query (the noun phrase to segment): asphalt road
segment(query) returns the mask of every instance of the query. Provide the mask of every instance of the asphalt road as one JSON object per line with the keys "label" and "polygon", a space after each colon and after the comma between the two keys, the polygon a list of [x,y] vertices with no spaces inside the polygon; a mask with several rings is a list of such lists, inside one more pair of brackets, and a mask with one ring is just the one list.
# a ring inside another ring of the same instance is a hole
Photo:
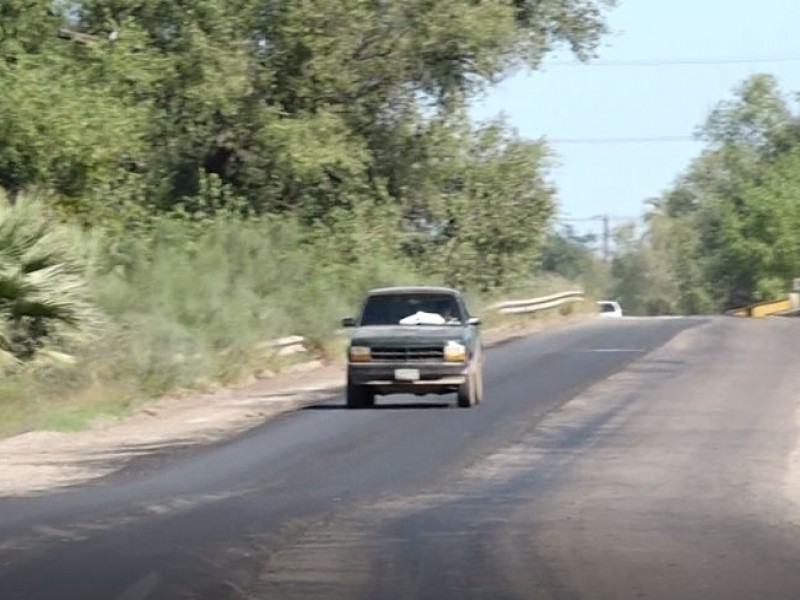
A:
{"label": "asphalt road", "polygon": [[0,500],[0,600],[136,600],[170,598],[381,598],[581,599],[585,598],[800,599],[800,447],[798,443],[800,321],[714,319],[631,319],[600,321],[541,334],[494,349],[487,354],[485,403],[474,410],[452,409],[448,398],[383,398],[375,410],[343,411],[341,398],[277,419],[235,440],[144,466],[98,484],[43,497]]}

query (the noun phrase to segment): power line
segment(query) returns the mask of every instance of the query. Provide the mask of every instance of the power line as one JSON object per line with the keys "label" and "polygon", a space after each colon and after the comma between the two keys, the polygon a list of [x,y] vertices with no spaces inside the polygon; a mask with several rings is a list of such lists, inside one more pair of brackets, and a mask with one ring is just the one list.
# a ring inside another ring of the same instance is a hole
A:
{"label": "power line", "polygon": [[636,221],[641,217],[633,215],[619,215],[605,213],[587,217],[574,217],[567,214],[562,214],[556,215],[553,219],[554,222],[561,223],[582,223],[606,221],[620,221],[625,222]]}
{"label": "power line", "polygon": [[587,138],[543,138],[546,143],[563,145],[570,144],[635,144],[658,143],[685,143],[690,142],[699,144],[704,142],[693,136],[652,136],[648,137],[609,137]]}
{"label": "power line", "polygon": [[604,60],[584,62],[578,61],[555,61],[542,63],[542,67],[651,67],[674,66],[710,66],[744,64],[758,64],[800,62],[800,56],[785,56],[781,57],[745,57],[711,58],[663,59],[621,60]]}
{"label": "power line", "polygon": [[554,220],[561,222],[584,222],[597,221],[603,218],[602,214],[590,217],[578,217],[560,216],[556,216]]}

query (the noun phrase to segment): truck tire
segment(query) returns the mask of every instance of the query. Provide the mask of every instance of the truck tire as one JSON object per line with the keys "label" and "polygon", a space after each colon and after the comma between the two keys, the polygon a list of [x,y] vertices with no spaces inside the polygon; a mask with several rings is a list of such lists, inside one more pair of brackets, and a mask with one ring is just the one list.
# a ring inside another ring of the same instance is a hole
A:
{"label": "truck tire", "polygon": [[461,408],[469,408],[478,404],[480,400],[478,394],[480,385],[479,376],[476,372],[475,368],[469,370],[469,372],[465,382],[460,385],[457,392],[457,405]]}
{"label": "truck tire", "polygon": [[476,366],[475,373],[475,404],[478,405],[483,401],[484,392],[483,379],[483,372],[482,367],[480,364]]}
{"label": "truck tire", "polygon": [[369,387],[355,385],[348,383],[346,391],[346,401],[348,409],[355,409],[370,408],[374,406],[375,398],[374,392]]}

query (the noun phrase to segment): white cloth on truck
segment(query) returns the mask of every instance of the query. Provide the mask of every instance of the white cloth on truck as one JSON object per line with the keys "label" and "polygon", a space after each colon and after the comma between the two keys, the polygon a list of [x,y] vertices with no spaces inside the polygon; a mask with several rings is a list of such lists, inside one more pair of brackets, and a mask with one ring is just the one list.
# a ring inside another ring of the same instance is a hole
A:
{"label": "white cloth on truck", "polygon": [[434,313],[430,313],[419,311],[416,313],[400,320],[400,325],[442,325],[446,323],[445,318],[438,314]]}

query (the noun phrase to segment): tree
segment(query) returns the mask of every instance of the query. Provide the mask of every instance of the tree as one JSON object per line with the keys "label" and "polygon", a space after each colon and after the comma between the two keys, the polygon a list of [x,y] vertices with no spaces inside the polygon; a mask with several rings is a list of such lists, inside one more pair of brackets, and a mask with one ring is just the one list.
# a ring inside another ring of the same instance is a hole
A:
{"label": "tree", "polygon": [[756,75],[737,88],[734,99],[720,103],[708,118],[701,135],[709,145],[669,190],[652,205],[642,252],[653,253],[676,286],[674,290],[664,289],[679,310],[687,312],[705,312],[742,306],[757,300],[770,299],[786,293],[790,279],[800,272],[797,241],[800,230],[800,182],[797,178],[799,152],[798,119],[770,76]]}
{"label": "tree", "polygon": [[[143,163],[149,176],[149,195],[159,206],[170,207],[197,193],[203,172],[216,174],[261,212],[306,211],[308,219],[324,218],[326,211],[351,206],[355,196],[382,196],[410,183],[394,179],[406,169],[395,164],[409,128],[426,127],[426,114],[457,115],[472,95],[521,66],[536,66],[544,54],[564,43],[581,57],[590,56],[604,30],[603,12],[614,3],[603,0],[488,1],[452,0],[388,3],[369,0],[297,0],[282,2],[203,0],[192,4],[192,10],[168,0],[86,0],[71,3],[79,28],[100,37],[118,29],[120,43],[135,39],[139,53],[158,65],[156,78],[148,83],[145,94],[156,106],[148,139],[153,151]],[[116,80],[125,74],[110,73]]]}
{"label": "tree", "polygon": [[598,261],[591,246],[597,242],[597,236],[593,234],[578,235],[572,226],[567,225],[558,230],[549,232],[543,242],[541,264],[542,269],[547,272],[556,274],[570,280],[584,280],[598,267]]}
{"label": "tree", "polygon": [[422,195],[407,194],[404,204],[405,223],[410,236],[406,246],[421,270],[438,274],[451,284],[487,290],[530,274],[539,262],[539,250],[546,225],[555,212],[554,191],[545,179],[549,153],[542,144],[521,139],[500,120],[474,128],[464,120],[460,123],[439,123],[427,134],[437,141],[431,146],[428,167],[420,167],[421,178],[429,182]]}
{"label": "tree", "polygon": [[344,215],[351,215],[379,230],[398,232],[385,242],[385,251],[402,247],[420,269],[460,284],[489,288],[528,273],[538,262],[539,245],[553,211],[555,193],[547,181],[547,149],[540,143],[523,140],[501,122],[475,126],[465,117],[470,98],[519,68],[536,68],[544,55],[564,44],[581,58],[590,56],[605,30],[604,13],[614,2],[603,0],[413,0],[397,3],[368,0],[199,0],[189,3],[162,0],[66,0],[55,5],[37,0],[15,0],[5,4],[4,27],[15,34],[5,42],[0,111],[9,116],[0,127],[0,181],[12,194],[38,189],[63,214],[89,227],[100,224],[122,230],[131,219],[178,211],[213,217],[223,204],[233,203],[244,212],[296,218],[316,240],[320,227],[345,235]]}
{"label": "tree", "polygon": [[702,138],[714,145],[735,144],[757,150],[773,144],[786,133],[792,124],[793,117],[780,91],[775,77],[765,74],[755,74],[735,90],[735,99],[731,101],[723,101],[712,111],[700,133]]}

